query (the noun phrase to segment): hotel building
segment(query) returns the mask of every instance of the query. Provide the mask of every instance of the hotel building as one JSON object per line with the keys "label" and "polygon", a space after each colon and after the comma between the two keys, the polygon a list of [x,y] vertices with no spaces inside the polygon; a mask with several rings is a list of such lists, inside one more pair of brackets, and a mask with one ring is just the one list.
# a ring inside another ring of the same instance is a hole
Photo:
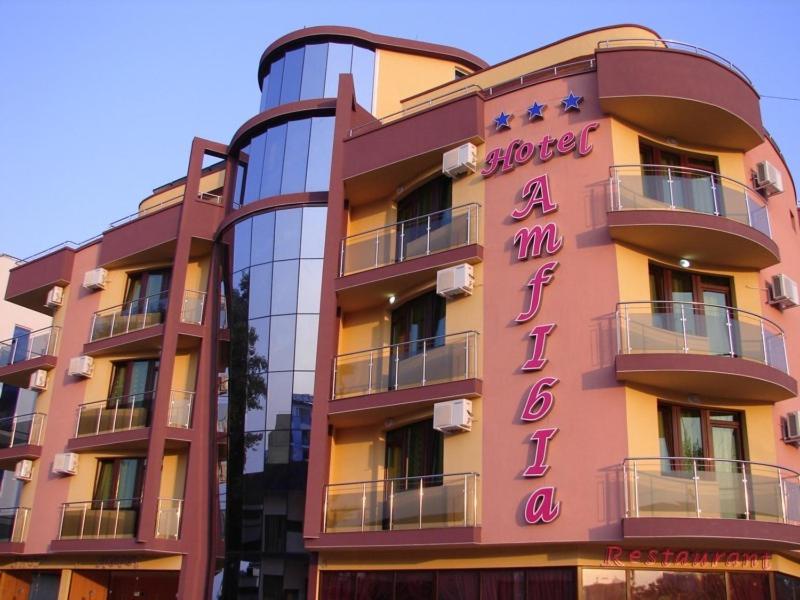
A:
{"label": "hotel building", "polygon": [[[0,367],[0,382],[39,387],[35,411],[48,414],[38,448],[8,456],[7,469],[32,462],[18,502],[35,525],[1,546],[0,598],[152,598],[497,599],[795,598],[800,592],[800,407],[795,376],[800,355],[800,250],[795,189],[784,159],[761,122],[758,94],[745,74],[727,60],[695,46],[665,41],[645,26],[621,25],[581,33],[492,66],[458,49],[338,27],[311,27],[288,34],[268,47],[259,61],[260,110],[225,143],[194,139],[186,177],[154,190],[135,213],[86,243],[52,249],[11,270],[7,301],[52,315],[61,337],[47,352]],[[55,583],[49,596],[32,590],[30,583],[47,572]]]}

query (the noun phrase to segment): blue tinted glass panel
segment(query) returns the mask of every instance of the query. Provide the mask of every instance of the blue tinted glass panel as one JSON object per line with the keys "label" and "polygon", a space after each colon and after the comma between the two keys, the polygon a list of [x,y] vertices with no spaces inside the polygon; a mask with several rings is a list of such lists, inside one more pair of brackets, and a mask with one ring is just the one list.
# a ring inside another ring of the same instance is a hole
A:
{"label": "blue tinted glass panel", "polygon": [[270,128],[267,132],[266,147],[261,185],[260,198],[264,198],[280,194],[281,183],[281,179],[287,127],[285,123],[276,127]]}
{"label": "blue tinted glass panel", "polygon": [[[243,194],[244,180],[246,172],[245,167],[241,162],[237,166],[235,188],[232,202],[232,206],[235,208],[241,205],[243,200],[242,196]],[[249,151],[249,145],[245,150]]]}
{"label": "blue tinted glass panel", "polygon": [[309,207],[303,209],[302,235],[301,246],[301,258],[322,258],[324,255],[324,245],[327,209],[324,207]]}
{"label": "blue tinted glass panel", "polygon": [[254,138],[251,142],[249,146],[250,151],[247,158],[247,164],[245,186],[243,203],[248,203],[260,199],[260,189],[265,151],[266,133],[262,133]]}
{"label": "blue tinted glass panel", "polygon": [[[232,280],[231,301],[231,315],[234,326],[243,325],[242,320],[248,312],[249,282],[249,269],[244,269],[233,274]],[[234,340],[235,343],[243,343],[238,340]]]}
{"label": "blue tinted glass panel", "polygon": [[270,349],[269,350],[269,365],[270,371],[291,370],[293,366],[294,350],[295,320],[295,315],[289,315],[285,316],[271,317]]}
{"label": "blue tinted glass panel", "polygon": [[[281,372],[279,373],[270,373],[269,378],[268,401],[267,421],[266,422],[267,429],[289,429],[291,422],[292,372]],[[273,443],[270,450],[274,449],[275,444]]]}
{"label": "blue tinted glass panel", "polygon": [[297,318],[294,368],[298,370],[313,370],[315,367],[317,343],[318,319],[318,315],[298,315]]}
{"label": "blue tinted glass panel", "polygon": [[284,158],[281,190],[282,194],[302,192],[305,186],[309,142],[311,123],[310,118],[287,123],[287,134]]}
{"label": "blue tinted glass panel", "polygon": [[283,71],[284,59],[282,58],[272,63],[269,74],[266,91],[266,100],[263,104],[265,109],[273,108],[279,104],[281,93],[281,86]]}
{"label": "blue tinted glass panel", "polygon": [[320,305],[322,266],[322,259],[305,259],[300,262],[298,300],[297,313],[318,313]]}
{"label": "blue tinted glass panel", "polygon": [[272,263],[274,268],[274,278],[275,284],[272,289],[272,301],[271,314],[275,315],[280,314],[296,313],[298,286],[298,273],[299,261],[295,260],[289,260]]}
{"label": "blue tinted glass panel", "polygon": [[306,192],[321,191],[327,191],[329,187],[334,121],[334,117],[313,117],[312,122],[306,183]]}
{"label": "blue tinted glass panel", "polygon": [[260,111],[262,112],[266,109],[267,99],[267,91],[270,77],[268,73],[262,82],[261,90],[262,90],[260,105]]}
{"label": "blue tinted glass panel", "polygon": [[284,59],[283,77],[282,82],[280,100],[280,104],[296,101],[299,99],[303,65],[304,48],[302,47],[287,52]]}
{"label": "blue tinted glass panel", "polygon": [[370,50],[355,46],[353,49],[352,64],[352,71],[354,82],[356,102],[371,112],[372,108],[373,85],[374,73],[374,52]]}
{"label": "blue tinted glass panel", "polygon": [[[263,472],[264,466],[264,442],[262,433],[250,433],[246,436],[245,445],[245,457],[243,470],[245,474],[252,473],[258,473]],[[261,528],[259,523],[258,531]]]}
{"label": "blue tinted glass panel", "polygon": [[251,346],[248,350],[250,356],[248,366],[248,371],[252,373],[257,373],[266,372],[268,365],[269,350],[270,330],[270,317],[249,320],[249,342]]}
{"label": "blue tinted glass panel", "polygon": [[302,209],[297,208],[295,209],[281,210],[276,213],[275,243],[274,256],[275,260],[299,258],[301,227]]}
{"label": "blue tinted glass panel", "polygon": [[329,46],[326,74],[324,97],[337,97],[338,89],[339,74],[350,72],[352,53],[352,46],[348,44],[330,43]]}
{"label": "blue tinted glass panel", "polygon": [[233,252],[232,271],[236,272],[245,267],[250,266],[251,220],[246,220],[236,224],[234,228]]}
{"label": "blue tinted glass panel", "polygon": [[272,264],[269,263],[251,267],[250,272],[250,288],[249,311],[248,315],[250,319],[266,316],[270,314],[272,287]]}
{"label": "blue tinted glass panel", "polygon": [[313,399],[315,375],[313,371],[309,372],[295,372],[293,394],[296,400],[300,401],[305,400],[310,401]]}
{"label": "blue tinted glass panel", "polygon": [[252,235],[251,264],[255,265],[271,261],[273,256],[274,230],[275,214],[273,211],[255,216],[252,220]]}
{"label": "blue tinted glass panel", "polygon": [[300,96],[301,100],[307,99],[320,98],[324,97],[325,78],[328,44],[312,44],[305,47],[305,54],[302,80]]}

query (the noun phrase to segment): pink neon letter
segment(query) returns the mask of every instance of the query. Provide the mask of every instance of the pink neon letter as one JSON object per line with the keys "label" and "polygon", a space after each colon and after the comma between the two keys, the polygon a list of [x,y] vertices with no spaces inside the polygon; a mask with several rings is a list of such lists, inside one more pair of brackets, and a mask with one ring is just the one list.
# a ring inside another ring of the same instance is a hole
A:
{"label": "pink neon letter", "polygon": [[510,215],[517,220],[521,220],[527,217],[531,212],[534,206],[540,205],[542,210],[542,214],[546,214],[551,212],[557,210],[557,204],[553,202],[550,197],[548,174],[544,174],[528,181],[524,186],[522,192],[522,198],[530,197],[526,205],[522,210],[516,209]]}
{"label": "pink neon letter", "polygon": [[528,308],[525,312],[520,313],[515,320],[519,323],[526,322],[536,315],[541,305],[543,297],[543,288],[551,282],[553,277],[552,274],[559,265],[558,261],[550,261],[540,266],[534,275],[529,281],[527,286],[531,288],[530,298]]}
{"label": "pink neon letter", "polygon": [[555,491],[555,487],[543,487],[533,492],[529,497],[526,503],[525,510],[525,519],[529,524],[550,523],[554,521],[560,515],[560,502],[554,501]]}
{"label": "pink neon letter", "polygon": [[541,477],[549,470],[550,466],[545,464],[547,449],[549,442],[555,435],[558,431],[558,428],[547,428],[540,429],[533,433],[531,437],[531,441],[536,443],[536,447],[533,464],[529,465],[523,473],[523,477]]}
{"label": "pink neon letter", "polygon": [[592,145],[588,143],[588,137],[590,132],[596,130],[599,126],[599,122],[592,122],[583,127],[580,133],[580,137],[578,147],[578,152],[579,156],[584,156],[590,153],[593,147]]}
{"label": "pink neon letter", "polygon": [[538,325],[531,330],[530,335],[534,340],[534,347],[532,355],[521,367],[523,371],[540,370],[546,363],[548,359],[544,357],[545,345],[547,336],[553,331],[556,325],[555,323]]}
{"label": "pink neon letter", "polygon": [[551,392],[542,388],[552,388],[560,381],[554,377],[544,377],[535,383],[530,390],[520,417],[522,421],[530,422],[539,420],[545,417],[551,409],[554,403],[554,396]]}
{"label": "pink neon letter", "polygon": [[550,255],[557,253],[563,245],[563,238],[558,235],[558,231],[556,223],[552,222],[544,225],[535,225],[531,228],[523,227],[518,230],[514,237],[514,244],[520,243],[517,255],[518,260],[525,260],[529,257],[539,258],[545,250]]}
{"label": "pink neon letter", "polygon": [[510,143],[505,152],[501,172],[504,173],[508,172],[514,169],[515,165],[514,162],[514,158],[516,147],[522,143],[522,139],[515,139]]}
{"label": "pink neon letter", "polygon": [[500,148],[496,148],[488,152],[485,159],[486,167],[481,170],[481,175],[488,178],[496,172],[500,164],[502,157],[502,151]]}

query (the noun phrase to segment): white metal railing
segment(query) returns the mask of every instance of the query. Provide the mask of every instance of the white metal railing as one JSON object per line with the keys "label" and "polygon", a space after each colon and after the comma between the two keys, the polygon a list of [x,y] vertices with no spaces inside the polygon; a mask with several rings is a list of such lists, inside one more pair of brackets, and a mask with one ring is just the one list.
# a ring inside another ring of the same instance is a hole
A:
{"label": "white metal railing", "polygon": [[182,203],[183,199],[183,193],[160,201],[157,203],[140,210],[136,212],[111,222],[109,227],[114,228],[124,224],[128,223],[178,204]]}
{"label": "white metal railing", "polygon": [[202,322],[206,296],[206,292],[202,291],[186,289],[184,293],[181,312],[181,321],[185,323],[196,324],[201,324]]}
{"label": "white metal railing", "polygon": [[709,58],[726,67],[740,76],[751,85],[753,84],[744,72],[729,60],[713,52],[698,46],[678,41],[665,39],[653,38],[618,38],[614,39],[601,40],[596,47],[601,48],[626,47],[652,47],[679,50],[695,54]]}
{"label": "white metal railing", "polygon": [[473,472],[330,484],[325,487],[323,528],[325,532],[347,532],[460,527],[473,527],[478,525],[478,474]]}
{"label": "white metal railing", "polygon": [[138,523],[141,501],[138,497],[131,499],[114,499],[64,503],[62,507],[61,520],[59,530],[59,539],[87,539],[128,538],[135,537]]}
{"label": "white metal railing", "polygon": [[20,543],[25,541],[29,525],[30,517],[30,509],[25,507],[5,507],[0,509],[0,542],[7,542]]}
{"label": "white metal railing", "polygon": [[627,458],[622,462],[625,509],[626,517],[663,517],[728,518],[800,524],[800,473],[777,465],[740,460],[693,457],[646,457],[642,458]]}
{"label": "white metal railing", "polygon": [[80,242],[76,242],[69,240],[64,241],[49,247],[32,255],[16,261],[17,265],[27,264],[63,249],[70,249],[74,250],[81,248],[102,239],[102,233]]}
{"label": "white metal railing", "polygon": [[722,217],[745,224],[770,237],[771,232],[766,200],[760,194],[743,183],[715,173],[698,169],[649,164],[628,164],[610,166],[610,211],[641,210],[678,210],[694,212]]}
{"label": "white metal railing", "polygon": [[340,245],[340,276],[349,274],[415,258],[475,243],[478,241],[478,223],[480,204],[469,204],[436,212],[357,234],[344,238]]}
{"label": "white metal railing", "polygon": [[162,324],[166,313],[169,292],[166,290],[156,294],[124,303],[120,305],[104,309],[94,313],[90,338],[90,342],[100,340],[157,325]]}
{"label": "white metal railing", "polygon": [[748,311],[725,306],[688,302],[666,301],[639,301],[618,303],[616,312],[618,337],[618,353],[623,354],[656,353],[680,353],[738,357],[761,363],[789,373],[784,331],[770,320]]}
{"label": "white metal railing", "polygon": [[469,331],[454,334],[438,336],[335,356],[333,391],[333,398],[376,393],[474,378],[478,378],[478,331]]}
{"label": "white metal railing", "polygon": [[184,499],[160,498],[158,500],[155,537],[159,539],[179,539],[181,522]]}
{"label": "white metal railing", "polygon": [[149,426],[149,420],[151,408],[156,392],[152,390],[144,392],[109,398],[102,401],[83,404],[79,406],[78,417],[75,436],[80,437],[131,430]]}
{"label": "white metal railing", "polygon": [[219,205],[224,205],[224,197],[221,195],[215,194],[208,192],[198,192],[198,200],[208,202]]}
{"label": "white metal railing", "polygon": [[192,411],[195,391],[178,390],[171,390],[170,402],[168,418],[168,426],[187,429],[191,426]]}
{"label": "white metal railing", "polygon": [[56,349],[60,334],[60,327],[52,326],[11,338],[0,342],[0,367],[11,365],[43,356],[56,354]]}
{"label": "white metal railing", "polygon": [[25,445],[41,446],[46,416],[41,413],[31,413],[0,419],[0,449],[10,448]]}

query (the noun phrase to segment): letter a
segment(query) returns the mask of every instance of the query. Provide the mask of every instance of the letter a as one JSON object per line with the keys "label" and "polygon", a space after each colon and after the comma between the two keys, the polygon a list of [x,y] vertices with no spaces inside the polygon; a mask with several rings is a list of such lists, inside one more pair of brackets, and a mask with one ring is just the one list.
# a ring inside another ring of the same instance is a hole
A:
{"label": "letter a", "polygon": [[544,174],[528,181],[523,187],[522,194],[523,199],[529,196],[528,202],[522,210],[516,209],[512,211],[511,215],[514,219],[519,220],[525,219],[536,205],[540,205],[542,210],[542,214],[547,214],[553,211],[557,210],[557,205],[550,199],[549,183],[547,174]]}
{"label": "letter a", "polygon": [[526,503],[525,510],[525,521],[530,524],[549,523],[553,522],[560,515],[560,502],[554,501],[555,491],[555,487],[543,487],[533,492],[529,497]]}

